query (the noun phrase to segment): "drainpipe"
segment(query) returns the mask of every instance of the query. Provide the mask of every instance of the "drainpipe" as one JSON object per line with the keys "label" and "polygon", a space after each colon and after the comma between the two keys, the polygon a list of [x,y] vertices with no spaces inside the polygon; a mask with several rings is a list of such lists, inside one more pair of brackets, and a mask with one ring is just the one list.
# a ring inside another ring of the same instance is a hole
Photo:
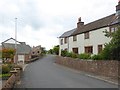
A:
{"label": "drainpipe", "polygon": [[15,49],[16,51],[15,56],[14,63],[17,64],[17,57],[18,59],[17,54],[17,18],[15,18]]}

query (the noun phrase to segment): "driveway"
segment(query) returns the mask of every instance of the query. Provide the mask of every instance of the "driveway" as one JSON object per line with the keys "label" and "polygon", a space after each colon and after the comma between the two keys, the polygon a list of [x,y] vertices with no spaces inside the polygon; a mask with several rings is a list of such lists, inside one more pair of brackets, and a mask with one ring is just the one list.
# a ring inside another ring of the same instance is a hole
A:
{"label": "driveway", "polygon": [[97,79],[86,76],[84,74],[76,72],[77,71],[71,70],[69,69],[61,66],[54,63],[55,59],[55,56],[51,55],[47,55],[41,59],[31,63],[27,66],[22,76],[21,83],[21,85],[16,86],[19,88],[116,88],[119,86],[111,84]]}

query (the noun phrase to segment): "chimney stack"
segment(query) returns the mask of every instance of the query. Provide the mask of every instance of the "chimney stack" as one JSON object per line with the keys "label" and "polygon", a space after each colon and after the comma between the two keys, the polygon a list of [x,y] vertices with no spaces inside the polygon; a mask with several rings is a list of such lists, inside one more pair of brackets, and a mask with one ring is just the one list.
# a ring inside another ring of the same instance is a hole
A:
{"label": "chimney stack", "polygon": [[116,12],[120,10],[120,0],[118,1],[118,5],[116,7]]}
{"label": "chimney stack", "polygon": [[77,28],[79,29],[83,27],[84,26],[84,22],[81,21],[81,18],[82,17],[78,18]]}
{"label": "chimney stack", "polygon": [[116,10],[117,22],[120,22],[120,0],[118,1],[118,5],[116,6]]}

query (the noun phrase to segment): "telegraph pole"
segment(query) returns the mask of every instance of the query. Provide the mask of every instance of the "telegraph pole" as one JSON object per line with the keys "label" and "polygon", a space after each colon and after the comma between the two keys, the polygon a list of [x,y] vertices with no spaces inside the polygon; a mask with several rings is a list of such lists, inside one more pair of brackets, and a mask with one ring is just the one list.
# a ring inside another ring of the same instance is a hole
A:
{"label": "telegraph pole", "polygon": [[14,63],[17,64],[17,18],[15,18],[15,51],[16,49],[15,56]]}

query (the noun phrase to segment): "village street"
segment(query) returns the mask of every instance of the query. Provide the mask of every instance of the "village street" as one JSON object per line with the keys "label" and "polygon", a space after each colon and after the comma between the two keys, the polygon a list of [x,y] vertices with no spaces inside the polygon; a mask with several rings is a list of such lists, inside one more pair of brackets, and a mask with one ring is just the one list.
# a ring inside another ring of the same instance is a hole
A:
{"label": "village street", "polygon": [[58,65],[54,63],[55,61],[55,56],[51,55],[47,55],[41,59],[36,61],[29,64],[24,71],[23,76],[22,74],[21,85],[18,85],[17,88],[117,88],[117,85],[114,85],[97,79],[86,76],[84,74],[76,72],[75,70],[72,70],[62,66]]}

